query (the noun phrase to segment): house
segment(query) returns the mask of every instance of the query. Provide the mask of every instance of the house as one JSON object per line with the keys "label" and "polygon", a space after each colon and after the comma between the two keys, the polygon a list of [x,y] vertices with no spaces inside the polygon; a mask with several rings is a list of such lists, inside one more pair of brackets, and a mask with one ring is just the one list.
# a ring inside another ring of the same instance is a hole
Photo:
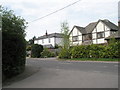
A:
{"label": "house", "polygon": [[76,45],[82,45],[97,44],[106,44],[107,42],[106,38],[114,34],[118,31],[118,26],[117,26],[113,23],[106,19],[104,20],[98,20],[97,22],[93,22],[87,25],[86,27],[74,26],[69,34],[70,36],[70,42],[71,46]]}
{"label": "house", "polygon": [[43,45],[44,48],[55,48],[56,44],[57,45],[61,46],[62,44],[63,34],[59,33],[57,33],[47,34],[47,31],[46,34],[37,38],[34,40],[35,45],[36,44],[40,44]]}

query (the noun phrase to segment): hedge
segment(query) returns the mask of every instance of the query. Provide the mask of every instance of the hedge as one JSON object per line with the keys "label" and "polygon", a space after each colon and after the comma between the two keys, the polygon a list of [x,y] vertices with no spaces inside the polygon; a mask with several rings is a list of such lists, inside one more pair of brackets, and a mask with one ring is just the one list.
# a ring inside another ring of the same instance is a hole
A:
{"label": "hedge", "polygon": [[51,57],[55,57],[55,53],[54,53],[50,51],[46,48],[45,47],[42,53],[41,51],[41,57],[44,58]]}
{"label": "hedge", "polygon": [[107,45],[108,46],[102,45],[83,45],[85,46],[81,45],[82,46],[76,46],[72,48],[71,52],[71,56],[74,58],[120,58],[119,53],[120,55],[120,42],[115,42],[115,43]]}
{"label": "hedge", "polygon": [[108,45],[93,45],[95,44],[89,45],[85,45],[75,46],[68,50],[64,50],[64,49],[60,52],[59,57],[60,58],[120,58],[120,54],[119,56],[120,52],[120,41],[117,41],[113,43]]}
{"label": "hedge", "polygon": [[20,35],[15,33],[11,33],[3,32],[2,35],[2,68],[3,76],[4,74],[6,78],[8,78],[18,74],[22,72],[23,72],[24,68],[25,68],[26,52],[26,42],[23,36]]}
{"label": "hedge", "polygon": [[63,58],[67,59],[71,58],[71,54],[70,49],[62,49],[61,52],[60,52],[58,57],[62,59],[65,59]]}
{"label": "hedge", "polygon": [[43,50],[43,46],[42,45],[34,44],[33,44],[31,48],[31,57],[36,58],[42,57],[41,56],[41,54],[40,54]]}

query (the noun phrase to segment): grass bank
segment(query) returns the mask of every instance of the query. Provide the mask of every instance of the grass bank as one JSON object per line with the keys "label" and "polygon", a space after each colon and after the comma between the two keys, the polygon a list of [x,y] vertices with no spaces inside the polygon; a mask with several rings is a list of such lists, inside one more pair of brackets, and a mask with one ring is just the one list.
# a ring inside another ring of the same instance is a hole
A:
{"label": "grass bank", "polygon": [[120,58],[73,58],[71,59],[58,59],[61,60],[65,60],[78,61],[120,61]]}

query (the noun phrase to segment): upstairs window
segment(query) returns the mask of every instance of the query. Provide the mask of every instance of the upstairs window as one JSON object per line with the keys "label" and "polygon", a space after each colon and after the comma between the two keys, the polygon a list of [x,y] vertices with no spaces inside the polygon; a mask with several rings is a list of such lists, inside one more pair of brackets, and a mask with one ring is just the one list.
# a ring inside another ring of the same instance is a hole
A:
{"label": "upstairs window", "polygon": [[111,31],[111,35],[112,34],[116,33],[116,31]]}
{"label": "upstairs window", "polygon": [[104,38],[105,36],[104,37],[104,32],[98,32],[97,34],[97,38]]}
{"label": "upstairs window", "polygon": [[51,43],[50,37],[49,39],[48,37],[48,42]]}
{"label": "upstairs window", "polygon": [[78,36],[73,36],[73,42],[78,41]]}
{"label": "upstairs window", "polygon": [[92,39],[92,34],[85,34],[87,35],[83,35],[83,41],[90,40]]}
{"label": "upstairs window", "polygon": [[44,39],[42,39],[42,43],[44,43]]}

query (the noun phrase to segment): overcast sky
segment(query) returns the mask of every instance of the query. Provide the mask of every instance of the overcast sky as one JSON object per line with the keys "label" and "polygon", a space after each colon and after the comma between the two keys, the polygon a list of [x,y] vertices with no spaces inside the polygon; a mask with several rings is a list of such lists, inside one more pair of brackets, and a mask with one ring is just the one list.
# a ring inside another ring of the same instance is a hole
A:
{"label": "overcast sky", "polygon": [[[108,19],[112,22],[116,24],[117,24],[118,20],[118,1],[120,0],[82,0],[77,3],[61,11],[47,17],[28,24],[28,26],[26,30],[27,35],[26,38],[28,40],[30,39],[34,36],[38,37],[45,34],[45,33],[47,29],[48,34],[51,33],[60,33],[61,29],[61,26],[60,26],[62,22],[67,21],[69,25],[69,29],[71,30],[74,25],[82,26],[83,27],[87,25],[91,22],[94,22],[99,20],[100,19]],[[9,9],[14,10],[15,14],[19,16],[21,16],[28,22],[30,22],[36,19],[46,15],[72,3],[78,0],[0,0],[1,5],[8,8]]]}

